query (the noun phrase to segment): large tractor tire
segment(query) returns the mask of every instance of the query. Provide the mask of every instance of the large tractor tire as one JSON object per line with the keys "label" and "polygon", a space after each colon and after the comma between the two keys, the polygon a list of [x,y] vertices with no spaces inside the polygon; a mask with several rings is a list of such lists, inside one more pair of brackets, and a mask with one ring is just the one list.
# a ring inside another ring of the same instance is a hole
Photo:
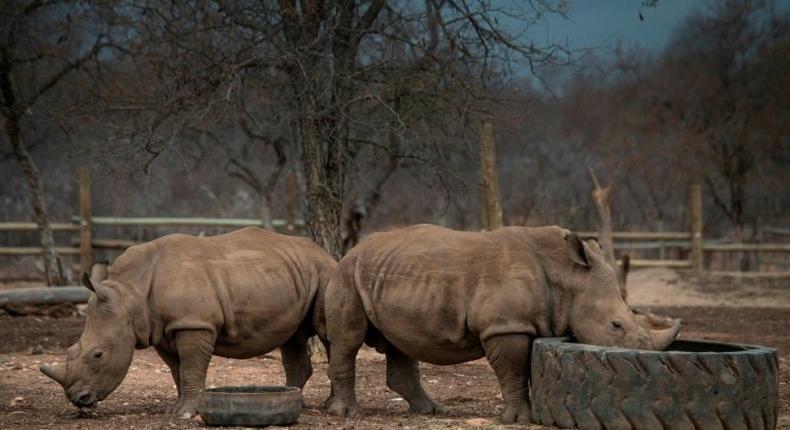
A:
{"label": "large tractor tire", "polygon": [[537,423],[565,428],[592,429],[632,429],[636,430],[687,429],[774,429],[777,423],[778,393],[778,361],[776,349],[766,347],[682,340],[676,341],[663,351],[651,351],[593,346],[575,343],[569,338],[545,338],[534,341],[531,369],[532,417]]}

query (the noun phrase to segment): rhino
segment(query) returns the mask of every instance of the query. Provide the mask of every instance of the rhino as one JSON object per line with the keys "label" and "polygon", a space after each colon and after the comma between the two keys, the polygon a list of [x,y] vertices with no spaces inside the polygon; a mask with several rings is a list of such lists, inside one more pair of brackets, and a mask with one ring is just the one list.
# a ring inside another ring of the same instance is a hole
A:
{"label": "rhino", "polygon": [[326,333],[329,345],[329,374],[332,390],[325,403],[328,413],[344,416],[358,411],[355,389],[355,360],[358,349],[365,343],[386,355],[386,384],[408,402],[410,413],[441,413],[442,407],[431,399],[420,384],[418,362],[449,365],[486,357],[499,381],[505,406],[500,418],[503,422],[530,421],[529,384],[530,343],[535,338],[572,334],[581,343],[655,350],[664,349],[676,338],[680,329],[680,321],[637,317],[621,298],[616,270],[607,262],[598,244],[556,226],[535,228],[506,227],[487,232],[463,232],[430,225],[419,225],[399,230],[374,234],[353,248],[339,263],[325,291]]}
{"label": "rhino", "polygon": [[62,386],[69,401],[79,408],[92,408],[119,386],[126,374],[136,350],[152,346],[170,369],[178,391],[178,401],[168,410],[186,419],[195,413],[199,391],[205,387],[206,372],[212,355],[241,359],[261,356],[279,347],[286,376],[286,385],[302,388],[313,372],[306,340],[315,333],[316,314],[313,310],[314,299],[325,287],[336,264],[335,260],[319,246],[304,238],[283,235],[257,228],[245,228],[231,233],[210,237],[197,237],[181,234],[171,234],[149,242],[128,248],[107,270],[94,266],[91,275],[83,275],[83,284],[93,291],[88,301],[85,328],[77,343],[68,348],[65,365],[44,366],[39,369]]}

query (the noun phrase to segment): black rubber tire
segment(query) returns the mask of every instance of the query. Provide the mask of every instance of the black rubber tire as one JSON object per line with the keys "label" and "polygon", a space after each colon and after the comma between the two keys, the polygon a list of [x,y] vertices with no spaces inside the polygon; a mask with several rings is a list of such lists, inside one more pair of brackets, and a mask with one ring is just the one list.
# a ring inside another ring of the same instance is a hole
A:
{"label": "black rubber tire", "polygon": [[694,341],[676,341],[667,350],[658,352],[632,349],[601,347],[575,343],[569,338],[543,338],[532,343],[531,384],[532,418],[536,423],[564,428],[595,429],[636,429],[640,430],[667,429],[772,429],[776,427],[778,408],[778,361],[776,349],[766,347]]}

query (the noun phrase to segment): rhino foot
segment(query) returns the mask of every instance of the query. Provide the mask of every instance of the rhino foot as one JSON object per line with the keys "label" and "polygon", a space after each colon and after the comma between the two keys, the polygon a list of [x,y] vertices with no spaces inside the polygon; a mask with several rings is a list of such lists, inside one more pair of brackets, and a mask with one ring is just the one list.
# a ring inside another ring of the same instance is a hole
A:
{"label": "rhino foot", "polygon": [[190,419],[197,414],[196,409],[197,409],[198,399],[194,398],[187,399],[179,398],[178,400],[172,407],[168,412],[177,416],[182,419]]}
{"label": "rhino foot", "polygon": [[409,409],[409,414],[417,414],[434,415],[445,414],[445,408],[441,405],[437,403],[430,400],[425,401],[427,402],[414,403],[410,404]]}
{"label": "rhino foot", "polygon": [[529,423],[531,420],[530,407],[525,403],[523,404],[515,405],[507,404],[504,409],[500,417],[500,422],[507,424],[519,422],[520,423]]}
{"label": "rhino foot", "polygon": [[353,416],[358,414],[360,409],[358,403],[355,401],[348,402],[344,400],[340,399],[336,397],[333,397],[327,400],[326,405],[327,413],[333,415],[344,417],[349,416]]}

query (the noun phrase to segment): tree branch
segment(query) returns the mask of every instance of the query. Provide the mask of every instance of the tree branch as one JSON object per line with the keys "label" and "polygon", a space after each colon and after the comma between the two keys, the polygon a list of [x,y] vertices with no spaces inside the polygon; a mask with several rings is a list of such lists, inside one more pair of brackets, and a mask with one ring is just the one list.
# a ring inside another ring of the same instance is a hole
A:
{"label": "tree branch", "polygon": [[27,99],[23,105],[26,108],[31,106],[43,95],[50,90],[71,72],[79,68],[97,54],[100,50],[110,45],[101,42],[103,36],[99,35],[96,41],[91,49],[83,55],[73,61],[67,61],[66,65],[48,79],[46,83],[37,90],[31,97]]}

